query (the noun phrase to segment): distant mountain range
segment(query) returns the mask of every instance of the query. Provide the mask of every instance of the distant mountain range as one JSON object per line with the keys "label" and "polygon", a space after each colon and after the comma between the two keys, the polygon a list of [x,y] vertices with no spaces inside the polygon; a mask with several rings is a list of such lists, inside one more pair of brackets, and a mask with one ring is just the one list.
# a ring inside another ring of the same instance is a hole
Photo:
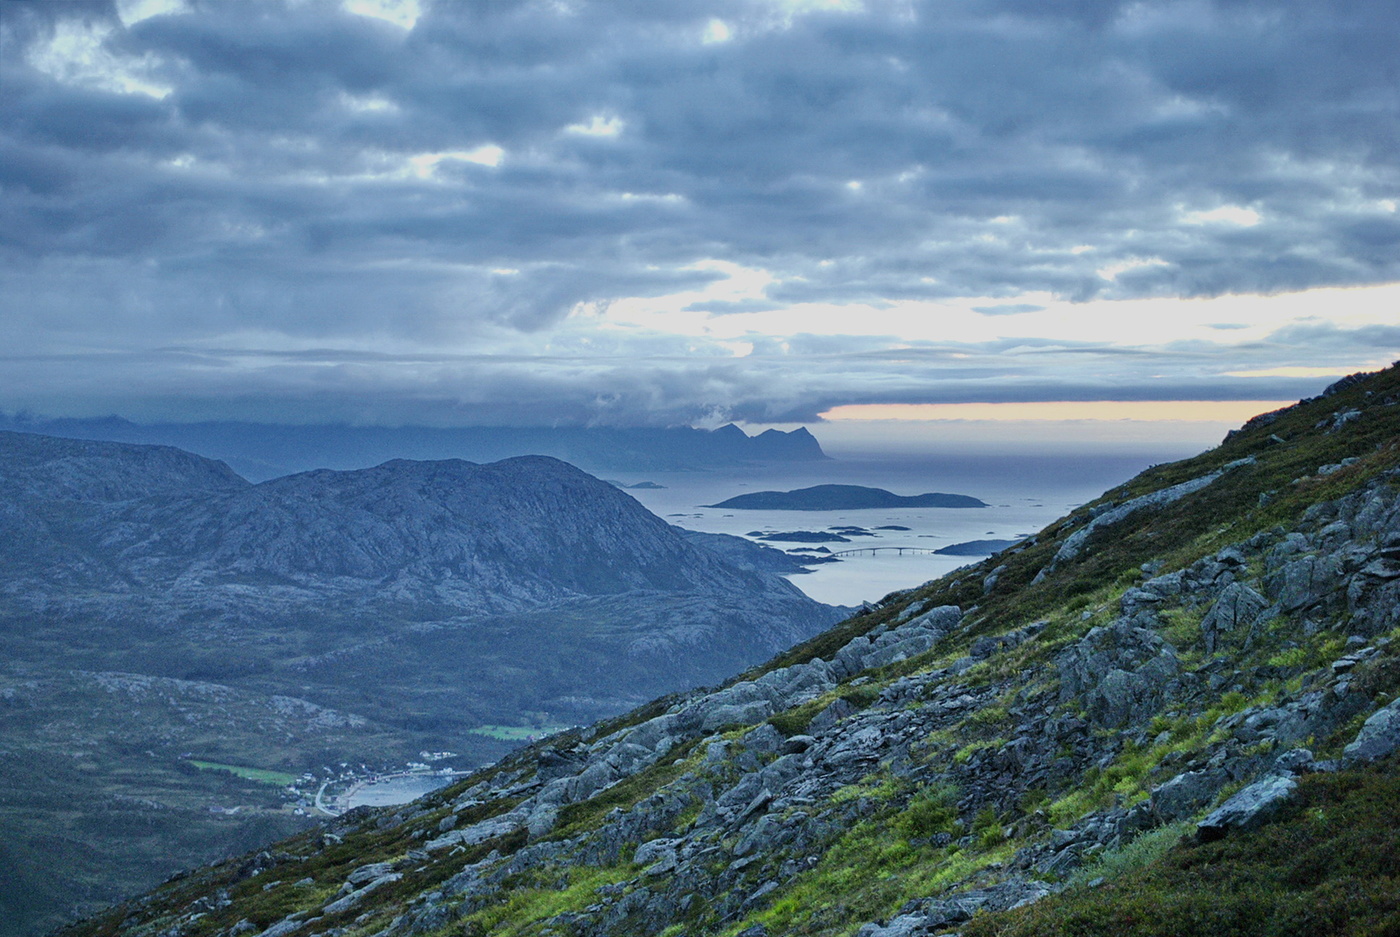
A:
{"label": "distant mountain range", "polygon": [[964,495],[941,493],[927,493],[910,496],[897,495],[884,489],[850,485],[826,484],[784,492],[776,491],[765,491],[743,494],[706,507],[731,509],[821,511],[866,509],[935,507],[944,508],[981,508],[989,506],[977,498]]}
{"label": "distant mountain range", "polygon": [[771,429],[751,437],[733,423],[711,431],[691,428],[531,427],[389,427],[334,425],[292,425],[237,422],[166,423],[140,424],[117,417],[44,419],[0,414],[0,429],[69,438],[173,446],[226,462],[249,480],[260,481],[317,468],[353,469],[370,467],[395,458],[422,460],[465,459],[484,463],[521,455],[550,455],[590,471],[616,470],[653,471],[702,469],[765,462],[807,462],[827,459],[818,442],[804,427],[787,433]]}
{"label": "distant mountain range", "polygon": [[[785,563],[738,539],[724,548],[673,527],[614,487],[554,458],[530,455],[485,465],[458,460],[427,462],[397,460],[357,471],[317,470],[254,484],[214,461],[175,449],[0,432],[0,591],[10,608],[41,616],[38,629],[119,628],[100,651],[105,663],[167,676],[207,679],[278,669],[295,656],[303,673],[333,652],[337,660],[408,625],[420,631],[481,624],[494,616],[544,615],[538,627],[547,628],[570,604],[606,601],[607,644],[621,662],[648,648],[679,652],[703,631],[711,641],[703,665],[681,655],[636,678],[647,684],[685,682],[776,650],[830,621],[832,614],[772,571]],[[672,615],[638,616],[632,606],[653,604],[653,595],[675,605],[683,595],[730,606],[733,623],[709,622],[722,636],[691,620],[677,631],[664,624]],[[182,646],[177,655],[131,643],[132,632],[153,629]],[[729,648],[739,655],[722,665],[709,659]],[[622,699],[647,691],[629,686]]]}
{"label": "distant mountain range", "polygon": [[[654,516],[623,491],[555,458],[528,455],[492,463],[394,460],[357,471],[316,470],[253,484],[219,462],[170,448],[0,431],[0,788],[24,793],[25,805],[10,813],[0,795],[0,820],[14,833],[0,860],[38,870],[27,895],[52,895],[19,916],[32,922],[56,911],[49,901],[106,902],[184,866],[290,828],[276,792],[252,795],[177,771],[183,757],[297,774],[339,762],[393,765],[421,750],[458,752],[458,765],[479,764],[509,747],[473,731],[484,725],[518,727],[577,724],[619,712],[653,696],[719,680],[827,627],[845,612],[812,601],[781,576],[800,569],[791,557],[740,538],[683,531]],[[113,728],[97,714],[130,712],[138,692],[161,700]],[[76,894],[47,878],[78,867],[95,871]],[[241,810],[201,840],[210,802]],[[54,722],[47,700],[63,700],[70,717]],[[82,784],[77,786],[71,752],[82,752]],[[59,844],[47,831],[69,828]]]}

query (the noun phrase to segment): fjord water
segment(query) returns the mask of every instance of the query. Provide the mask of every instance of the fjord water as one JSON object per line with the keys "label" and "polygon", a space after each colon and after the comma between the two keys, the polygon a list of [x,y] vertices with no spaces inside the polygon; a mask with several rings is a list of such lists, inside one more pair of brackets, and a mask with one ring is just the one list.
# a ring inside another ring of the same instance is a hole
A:
{"label": "fjord water", "polygon": [[[971,540],[1023,538],[1155,463],[1182,457],[1183,452],[1107,452],[1087,446],[1080,451],[1035,454],[998,452],[876,457],[858,452],[820,462],[758,465],[741,469],[641,474],[619,478],[630,485],[649,480],[665,488],[628,490],[630,495],[672,524],[690,529],[743,536],[756,531],[823,531],[833,527],[854,526],[872,530],[876,536],[852,536],[849,543],[821,543],[833,552],[870,547],[903,547],[927,551]],[[923,583],[980,558],[882,550],[878,553],[850,556],[789,578],[811,597],[830,604],[854,605]],[[990,505],[985,508],[925,508],[812,511],[735,510],[702,507],[745,493],[767,490],[788,490],[820,484],[853,484],[886,489],[905,496],[933,491],[974,496]],[[772,542],[767,545],[785,549],[818,544]],[[873,530],[883,526],[907,526],[909,531]]]}

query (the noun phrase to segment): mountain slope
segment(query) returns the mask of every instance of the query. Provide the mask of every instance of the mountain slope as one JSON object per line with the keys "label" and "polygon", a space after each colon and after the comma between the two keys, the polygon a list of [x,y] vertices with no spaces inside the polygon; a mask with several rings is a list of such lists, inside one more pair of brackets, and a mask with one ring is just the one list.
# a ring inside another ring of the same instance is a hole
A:
{"label": "mountain slope", "polygon": [[[205,679],[266,667],[293,657],[321,657],[381,640],[399,623],[459,625],[605,596],[612,597],[610,618],[635,622],[630,606],[654,596],[706,596],[726,604],[741,643],[770,653],[831,621],[831,615],[778,575],[732,558],[669,526],[622,492],[562,462],[546,457],[521,457],[483,466],[461,461],[392,463],[347,473],[324,470],[249,485],[220,465],[185,454],[178,471],[161,462],[156,479],[142,475],[153,458],[171,458],[176,451],[8,435],[0,448],[0,498],[16,535],[9,547],[15,554],[0,583],[15,615],[37,618],[36,626],[54,639],[77,618],[100,630],[116,623],[110,656],[81,664]],[[212,655],[196,653],[185,673],[129,638],[152,633],[185,641],[220,642],[229,666],[222,671]],[[106,459],[74,468],[72,449],[104,450]],[[19,652],[34,630],[8,636]],[[41,613],[57,604],[65,610],[61,619]]]}
{"label": "mountain slope", "polygon": [[[170,873],[305,827],[310,804],[275,778],[403,767],[424,751],[457,753],[436,766],[473,768],[511,749],[508,739],[615,714],[662,693],[719,680],[829,626],[842,612],[812,601],[780,576],[793,566],[738,538],[694,537],[665,523],[624,493],[556,459],[526,456],[492,464],[395,461],[355,472],[318,471],[251,485],[219,463],[167,448],[78,441],[0,433],[0,785],[0,813],[8,827],[4,864],[26,869],[24,883],[0,894],[0,934],[27,934],[94,909]],[[101,689],[115,683],[147,686],[166,705],[149,705]],[[201,762],[242,770],[242,782],[200,771]]]}
{"label": "mountain slope", "polygon": [[[1400,789],[1400,418],[1400,372],[1393,368],[1250,424],[1215,451],[1149,471],[998,556],[902,594],[714,690],[665,698],[605,724],[556,736],[406,808],[358,814],[253,857],[206,869],[73,929],[72,934],[287,937],[430,934],[899,935],[950,933],[1164,934],[1391,933],[1397,925],[1394,796]],[[1209,887],[1216,868],[1229,887]]]}

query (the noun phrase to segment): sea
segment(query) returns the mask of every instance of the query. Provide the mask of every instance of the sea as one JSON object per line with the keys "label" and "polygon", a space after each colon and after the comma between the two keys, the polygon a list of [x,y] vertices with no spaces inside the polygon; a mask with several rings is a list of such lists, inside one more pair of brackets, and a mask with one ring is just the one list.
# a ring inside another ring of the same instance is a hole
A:
{"label": "sea", "polygon": [[[1053,521],[1154,464],[1189,455],[1194,451],[1099,452],[1089,450],[1046,454],[996,452],[949,455],[868,456],[858,453],[816,462],[777,464],[708,471],[639,473],[615,479],[628,485],[649,482],[660,488],[627,488],[627,493],[673,525],[694,530],[743,536],[761,543],[757,535],[798,531],[836,533],[848,542],[764,542],[778,549],[823,546],[834,553],[874,547],[880,550],[849,555],[788,578],[809,596],[824,603],[851,606],[877,601],[891,592],[912,588],[982,557],[940,555],[925,551],[976,540],[1018,540],[1035,534]],[[741,494],[767,490],[789,490],[821,484],[848,484],[882,488],[904,496],[933,492],[969,495],[988,503],[986,508],[917,508],[816,511],[738,510],[706,507]],[[859,527],[871,533],[857,536],[831,528]]]}

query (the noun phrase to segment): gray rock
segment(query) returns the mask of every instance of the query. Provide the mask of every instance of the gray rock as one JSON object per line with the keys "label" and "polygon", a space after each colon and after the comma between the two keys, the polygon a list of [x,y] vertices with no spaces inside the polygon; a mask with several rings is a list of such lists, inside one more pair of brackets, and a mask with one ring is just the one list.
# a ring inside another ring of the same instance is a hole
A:
{"label": "gray rock", "polygon": [[309,918],[305,912],[298,912],[283,919],[271,925],[258,936],[261,937],[281,937],[298,929],[321,918]]}
{"label": "gray rock", "polygon": [[1223,771],[1186,771],[1152,790],[1149,802],[1154,813],[1164,824],[1189,817],[1211,802],[1227,778]]}
{"label": "gray rock", "polygon": [[1336,583],[1337,572],[1332,562],[1324,558],[1305,556],[1288,562],[1274,574],[1266,579],[1266,585],[1283,611],[1293,612],[1318,604]]}
{"label": "gray rock", "polygon": [[1233,582],[1226,586],[1202,621],[1201,627],[1208,653],[1215,653],[1218,635],[1222,633],[1232,633],[1238,629],[1253,626],[1269,605],[1268,600],[1253,589],[1239,582]]}
{"label": "gray rock", "polygon": [[370,882],[360,889],[336,900],[326,905],[323,910],[323,914],[337,914],[357,906],[367,898],[371,893],[384,886],[403,879],[403,875],[398,873],[391,873],[377,878]]}
{"label": "gray rock", "polygon": [[866,924],[855,933],[855,937],[926,937],[944,932],[955,925],[968,921],[979,911],[1001,911],[1030,904],[1052,893],[1054,888],[1043,882],[1014,878],[993,886],[968,891],[946,898],[925,900],[917,903],[915,909],[907,910],[884,925]]}
{"label": "gray rock", "polygon": [[794,754],[801,754],[811,747],[815,740],[812,735],[799,734],[791,737],[785,740],[781,749],[781,754],[785,755]]}
{"label": "gray rock", "polygon": [[658,839],[644,843],[638,847],[633,856],[633,863],[645,867],[646,874],[656,876],[675,869],[678,862],[677,844],[679,841],[675,839]]}
{"label": "gray rock", "polygon": [[391,862],[379,862],[360,866],[350,872],[346,879],[349,884],[358,887],[388,874],[394,870]]}
{"label": "gray rock", "polygon": [[1234,795],[1197,825],[1198,836],[1203,843],[1222,838],[1230,831],[1246,831],[1260,827],[1275,818],[1298,787],[1298,782],[1289,775],[1280,774],[1266,777],[1249,785]]}
{"label": "gray rock", "polygon": [[701,729],[708,732],[732,725],[751,725],[762,721],[774,712],[774,704],[764,699],[759,699],[751,702],[707,708],[702,715]]}
{"label": "gray rock", "polygon": [[513,812],[499,817],[486,820],[461,830],[457,830],[430,841],[423,847],[431,852],[459,845],[468,846],[484,842],[490,839],[509,834],[523,826],[525,818]]}
{"label": "gray rock", "polygon": [[573,801],[583,800],[617,780],[617,773],[614,767],[604,760],[600,759],[592,762],[577,776],[571,779],[568,788],[568,800]]}
{"label": "gray rock", "polygon": [[1314,755],[1310,750],[1303,748],[1287,750],[1275,759],[1273,770],[1276,773],[1287,773],[1294,774],[1312,771],[1316,763]]}
{"label": "gray rock", "polygon": [[1181,667],[1171,648],[1154,631],[1136,626],[1121,618],[1111,626],[1095,628],[1056,658],[1060,684],[1060,702],[1081,701],[1092,721],[1107,727],[1119,726],[1129,721],[1149,716],[1158,710]]}
{"label": "gray rock", "polygon": [[910,604],[896,616],[895,621],[897,624],[902,623],[920,614],[926,607],[929,601],[925,600],[918,600]]}
{"label": "gray rock", "polygon": [[814,717],[808,727],[808,731],[814,734],[819,734],[834,726],[843,719],[857,711],[855,706],[844,699],[838,698]]}
{"label": "gray rock", "polygon": [[1400,748],[1400,698],[1378,710],[1367,719],[1352,742],[1344,748],[1343,761],[1352,764],[1372,761],[1387,756]]}
{"label": "gray rock", "polygon": [[526,824],[528,835],[531,840],[536,840],[545,836],[552,831],[557,822],[559,810],[556,805],[549,803],[539,803],[530,814]]}
{"label": "gray rock", "polygon": [[1285,746],[1289,745],[1303,738],[1308,734],[1305,721],[1301,713],[1286,707],[1273,707],[1249,713],[1235,729],[1235,737],[1246,742],[1269,740]]}
{"label": "gray rock", "polygon": [[771,724],[765,723],[760,725],[742,737],[742,743],[748,750],[763,754],[775,754],[783,748],[786,740]]}
{"label": "gray rock", "polygon": [[1236,463],[1232,463],[1218,471],[1136,498],[1105,512],[1094,518],[1082,528],[1066,538],[1052,560],[1052,566],[1073,559],[1079,555],[1089,537],[1099,529],[1118,523],[1143,510],[1163,506],[1178,500],[1213,483]]}

